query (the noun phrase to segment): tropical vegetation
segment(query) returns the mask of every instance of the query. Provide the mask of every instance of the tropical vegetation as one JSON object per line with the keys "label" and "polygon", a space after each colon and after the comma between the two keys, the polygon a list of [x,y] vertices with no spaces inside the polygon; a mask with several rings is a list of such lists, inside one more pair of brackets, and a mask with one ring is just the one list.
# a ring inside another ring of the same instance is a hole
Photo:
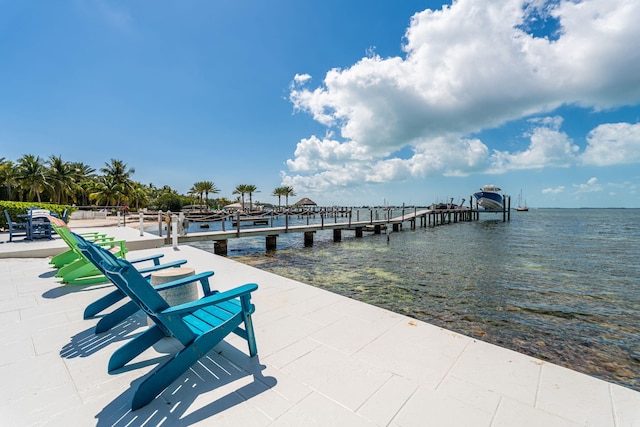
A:
{"label": "tropical vegetation", "polygon": [[278,197],[278,207],[280,210],[281,206],[281,197],[285,197],[286,199],[286,203],[285,201],[287,208],[289,205],[288,200],[289,196],[294,196],[296,195],[293,188],[288,186],[284,186],[282,187],[278,187],[273,191],[272,195]]}
{"label": "tropical vegetation", "polygon": [[[253,196],[260,191],[253,184],[241,184],[235,187],[232,194],[239,195],[235,200],[224,197],[210,198],[210,196],[219,194],[220,190],[213,181],[204,180],[195,182],[186,195],[180,194],[169,186],[157,187],[152,184],[144,184],[134,180],[135,169],[119,159],[112,159],[97,170],[85,163],[65,161],[61,156],[52,155],[46,158],[31,154],[26,154],[14,161],[0,157],[0,201],[21,202],[15,206],[49,204],[59,206],[90,206],[107,208],[117,210],[124,209],[139,210],[144,208],[177,211],[187,205],[197,205],[207,208],[219,209],[235,202],[240,202],[244,210],[253,211],[254,203]],[[289,196],[296,196],[292,187],[279,187],[274,189],[272,195],[278,197],[278,207],[281,207],[281,197],[285,197],[287,207]],[[249,203],[245,206],[245,196],[248,196]]]}

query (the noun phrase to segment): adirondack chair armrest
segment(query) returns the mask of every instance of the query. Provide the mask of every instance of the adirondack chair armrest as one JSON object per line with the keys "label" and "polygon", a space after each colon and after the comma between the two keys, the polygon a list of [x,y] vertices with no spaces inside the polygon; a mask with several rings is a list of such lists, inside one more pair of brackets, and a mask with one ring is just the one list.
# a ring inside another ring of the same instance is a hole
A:
{"label": "adirondack chair armrest", "polygon": [[[239,286],[230,290],[216,293],[198,300],[171,307],[158,314],[165,315],[178,314],[185,313],[189,313],[200,308],[221,303],[228,300],[238,298],[250,298],[250,293],[258,289],[258,285],[254,283]],[[254,312],[253,305],[250,305],[249,309],[251,313]],[[247,305],[243,304],[243,308]]]}
{"label": "adirondack chair armrest", "polygon": [[120,250],[123,251],[127,248],[125,247],[126,241],[124,240],[110,240],[108,241],[103,241],[91,242],[94,244],[111,249],[117,246],[119,246]]}
{"label": "adirondack chair armrest", "polygon": [[80,232],[76,232],[74,231],[75,234],[85,237],[88,236],[106,236],[106,234],[97,232],[97,231]]}
{"label": "adirondack chair armrest", "polygon": [[212,294],[210,287],[208,278],[212,276],[215,273],[212,271],[206,271],[195,275],[184,277],[184,278],[169,282],[160,285],[154,286],[154,289],[158,291],[163,290],[174,288],[180,286],[197,281],[199,281],[202,287],[203,292],[205,296]]}
{"label": "adirondack chair armrest", "polygon": [[173,261],[167,263],[154,265],[142,268],[137,268],[138,271],[146,277],[144,278],[150,277],[150,273],[161,270],[171,268],[179,267],[188,262],[185,260],[177,260]]}
{"label": "adirondack chair armrest", "polygon": [[129,259],[128,261],[133,264],[142,262],[147,261],[153,260],[155,266],[159,265],[159,259],[163,257],[165,255],[163,254],[157,254],[149,256],[133,259]]}
{"label": "adirondack chair armrest", "polygon": [[113,236],[107,236],[106,234],[94,232],[90,232],[86,233],[76,233],[81,236],[86,240],[90,242],[95,243],[99,241],[107,242],[116,240]]}

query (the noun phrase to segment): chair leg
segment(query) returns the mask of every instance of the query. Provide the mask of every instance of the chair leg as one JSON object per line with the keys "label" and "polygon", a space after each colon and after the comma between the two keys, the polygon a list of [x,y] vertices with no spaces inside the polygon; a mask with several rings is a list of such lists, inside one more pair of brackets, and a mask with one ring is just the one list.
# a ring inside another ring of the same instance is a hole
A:
{"label": "chair leg", "polygon": [[242,307],[243,320],[245,327],[246,338],[248,342],[250,356],[252,357],[257,354],[257,348],[255,340],[255,336],[253,326],[251,313],[253,313],[255,308],[254,308],[253,304],[251,304],[249,296],[242,296],[240,300]]}
{"label": "chair leg", "polygon": [[[108,281],[102,274],[94,265],[89,263],[84,265],[80,267],[68,272],[62,276],[62,283],[77,284],[88,284],[88,281],[83,281],[78,279],[88,278],[96,276],[102,276],[102,281]],[[95,281],[91,281],[91,283],[100,283]]]}
{"label": "chair leg", "polygon": [[62,266],[58,271],[55,276],[59,278],[64,276],[70,272],[75,270],[76,269],[81,268],[86,265],[89,265],[94,266],[90,262],[84,259],[80,258],[78,258],[78,259],[69,264]]}
{"label": "chair leg", "polygon": [[61,282],[62,283],[70,285],[88,285],[108,282],[108,279],[104,275],[97,273],[98,274],[85,276],[68,280],[63,279]]}
{"label": "chair leg", "polygon": [[86,307],[83,314],[83,318],[87,319],[94,316],[98,313],[111,306],[121,300],[126,296],[120,289],[116,289],[110,293],[90,304]]}
{"label": "chair leg", "polygon": [[78,255],[72,250],[69,250],[65,252],[57,255],[52,258],[49,263],[53,265],[56,268],[60,268],[78,259]]}
{"label": "chair leg", "polygon": [[127,318],[135,313],[140,310],[139,306],[132,301],[129,302],[112,312],[107,314],[99,320],[96,325],[95,330],[96,334],[104,332],[110,329],[123,321]]}
{"label": "chair leg", "polygon": [[249,353],[251,357],[255,356],[257,353],[257,348],[253,326],[252,322],[252,318],[250,314],[245,314],[244,317],[245,331],[246,331],[249,350]]}
{"label": "chair leg", "polygon": [[136,410],[143,407],[149,403],[168,386],[178,378],[197,361],[210,351],[213,347],[221,341],[238,326],[240,319],[234,317],[222,324],[212,331],[204,335],[197,338],[191,344],[180,351],[170,360],[149,374],[149,376],[143,380],[135,391],[132,403],[132,410]]}
{"label": "chair leg", "polygon": [[154,325],[139,335],[133,338],[115,351],[109,359],[108,368],[109,373],[124,366],[147,349],[165,336],[162,330],[156,325]]}

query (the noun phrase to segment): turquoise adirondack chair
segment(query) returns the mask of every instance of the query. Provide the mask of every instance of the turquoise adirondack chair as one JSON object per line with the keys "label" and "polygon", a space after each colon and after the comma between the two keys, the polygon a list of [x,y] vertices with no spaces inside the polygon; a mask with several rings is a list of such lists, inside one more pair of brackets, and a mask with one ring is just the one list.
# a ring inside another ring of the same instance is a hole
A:
{"label": "turquoise adirondack chair", "polygon": [[[95,334],[105,332],[123,321],[130,316],[140,310],[140,306],[133,301],[129,301],[113,311],[104,315],[97,323],[95,329]],[[117,285],[113,291],[90,304],[85,309],[83,315],[83,319],[89,319],[120,301],[127,296]],[[99,252],[88,250],[85,246],[92,242],[77,234],[72,233],[77,242],[84,244],[78,248],[104,276],[104,267],[102,262],[105,254]],[[150,267],[137,269],[148,281],[151,273],[159,270],[178,267],[186,263],[186,260],[178,260],[162,264],[158,264]],[[213,273],[205,275],[201,274],[182,279],[184,284],[191,283],[197,280],[201,282],[203,293],[206,296],[212,293],[209,284],[208,279]],[[171,287],[175,287],[176,280],[174,281]],[[163,289],[161,285],[155,289]],[[111,254],[107,250],[103,252]],[[162,254],[156,256],[161,258]]]}
{"label": "turquoise adirondack chair", "polygon": [[[132,402],[132,409],[136,410],[148,404],[159,394],[228,335],[233,332],[248,341],[249,356],[255,356],[257,351],[251,315],[256,310],[251,301],[251,293],[257,290],[258,284],[246,284],[224,292],[217,292],[195,301],[171,307],[156,290],[169,288],[180,285],[173,281],[155,288],[126,260],[118,258],[95,244],[81,242],[78,246],[84,251],[91,254],[92,259],[99,260],[107,277],[145,311],[155,324],[116,350],[109,360],[108,369],[110,373],[121,368],[162,338],[168,336],[176,338],[184,347],[169,360],[152,371],[136,388]],[[200,274],[211,275],[212,271]],[[195,280],[193,276],[186,279]]]}

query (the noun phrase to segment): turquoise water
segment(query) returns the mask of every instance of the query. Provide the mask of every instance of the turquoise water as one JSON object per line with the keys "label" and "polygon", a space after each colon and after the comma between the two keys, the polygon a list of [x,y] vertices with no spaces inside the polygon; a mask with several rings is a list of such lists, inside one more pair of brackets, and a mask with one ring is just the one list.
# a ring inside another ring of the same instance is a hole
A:
{"label": "turquoise water", "polygon": [[[229,256],[238,261],[400,313],[635,389],[640,391],[640,267],[640,209],[541,209],[511,213],[511,222],[503,223],[501,215],[483,214],[480,221],[411,230],[406,224],[402,231],[378,235],[368,234],[356,239],[353,232],[343,231],[342,242],[334,243],[332,231],[317,232],[313,248],[304,248],[302,234],[279,235],[277,252],[264,253],[264,238],[229,240]],[[212,242],[200,242],[192,245],[213,251]]]}

